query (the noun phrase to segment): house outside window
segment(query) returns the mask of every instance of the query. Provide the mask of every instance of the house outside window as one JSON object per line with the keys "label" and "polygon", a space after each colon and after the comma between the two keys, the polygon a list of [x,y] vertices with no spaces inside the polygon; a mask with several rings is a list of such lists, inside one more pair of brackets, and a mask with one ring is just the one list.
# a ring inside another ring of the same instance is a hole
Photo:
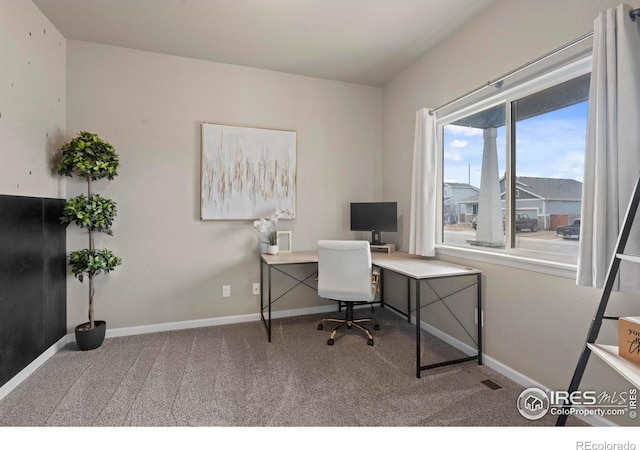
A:
{"label": "house outside window", "polygon": [[[584,56],[528,77],[491,96],[486,95],[476,102],[467,102],[438,119],[438,144],[441,159],[443,191],[450,194],[443,202],[443,214],[455,203],[459,212],[456,223],[450,222],[450,214],[442,215],[442,227],[438,232],[437,241],[440,248],[452,247],[499,255],[511,255],[563,263],[576,264],[580,236],[562,236],[562,227],[580,219],[582,186],[590,74],[590,56]],[[455,188],[466,185],[465,195],[454,196]]]}

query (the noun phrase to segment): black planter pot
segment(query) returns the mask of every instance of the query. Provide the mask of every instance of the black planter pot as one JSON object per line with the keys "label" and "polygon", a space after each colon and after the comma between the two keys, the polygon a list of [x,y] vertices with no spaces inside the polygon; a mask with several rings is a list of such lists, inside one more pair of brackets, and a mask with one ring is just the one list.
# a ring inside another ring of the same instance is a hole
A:
{"label": "black planter pot", "polygon": [[106,321],[94,321],[95,328],[88,330],[83,329],[89,322],[76,326],[75,333],[76,341],[80,350],[91,350],[100,347],[104,341],[106,329]]}

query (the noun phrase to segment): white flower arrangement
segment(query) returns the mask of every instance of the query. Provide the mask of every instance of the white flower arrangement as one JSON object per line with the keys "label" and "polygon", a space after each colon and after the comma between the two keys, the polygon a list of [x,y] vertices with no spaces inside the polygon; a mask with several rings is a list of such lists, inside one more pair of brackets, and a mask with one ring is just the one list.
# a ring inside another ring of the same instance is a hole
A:
{"label": "white flower arrangement", "polygon": [[254,222],[254,227],[262,242],[267,243],[270,245],[277,245],[277,238],[276,229],[279,219],[284,217],[294,219],[295,215],[293,211],[288,209],[283,210],[276,208],[273,214],[268,218],[261,218]]}

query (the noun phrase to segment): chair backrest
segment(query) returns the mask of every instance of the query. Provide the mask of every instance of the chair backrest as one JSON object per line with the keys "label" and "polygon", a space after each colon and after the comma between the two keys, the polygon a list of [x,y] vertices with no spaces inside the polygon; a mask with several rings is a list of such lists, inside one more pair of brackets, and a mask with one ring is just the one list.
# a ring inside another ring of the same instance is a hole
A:
{"label": "chair backrest", "polygon": [[324,298],[343,301],[372,301],[375,294],[372,284],[371,259],[370,246],[368,241],[342,240],[320,240],[318,244],[318,295]]}

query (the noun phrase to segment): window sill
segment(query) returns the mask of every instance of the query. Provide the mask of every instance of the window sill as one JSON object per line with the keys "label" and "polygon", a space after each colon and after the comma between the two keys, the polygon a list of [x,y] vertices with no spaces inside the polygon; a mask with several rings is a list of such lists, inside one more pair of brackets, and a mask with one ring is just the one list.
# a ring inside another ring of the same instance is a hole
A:
{"label": "window sill", "polygon": [[503,253],[499,253],[440,244],[436,246],[436,255],[456,257],[524,270],[550,275],[572,279],[576,280],[577,267],[575,264],[539,259],[515,254]]}

